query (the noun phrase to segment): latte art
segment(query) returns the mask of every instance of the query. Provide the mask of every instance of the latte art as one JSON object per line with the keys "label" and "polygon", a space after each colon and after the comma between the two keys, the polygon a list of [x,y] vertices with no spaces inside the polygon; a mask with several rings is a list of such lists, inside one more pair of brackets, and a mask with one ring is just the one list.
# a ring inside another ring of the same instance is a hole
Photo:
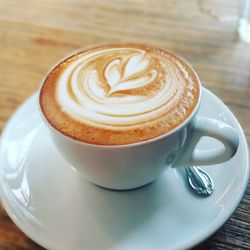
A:
{"label": "latte art", "polygon": [[[122,45],[124,46],[105,46],[92,49],[78,54],[66,60],[52,71],[43,86],[40,98],[41,105],[46,117],[51,124],[65,134],[78,140],[90,143],[114,145],[135,142],[151,138],[171,130],[183,121],[192,111],[198,99],[198,80],[196,76],[184,62],[169,53],[157,49],[140,46]],[[46,96],[46,87],[48,92]]]}
{"label": "latte art", "polygon": [[[157,71],[153,69],[150,73],[146,71],[149,64],[148,60],[144,58],[144,53],[132,56],[128,60],[125,66],[122,65],[121,66],[121,59],[115,59],[108,64],[104,69],[104,73],[106,81],[110,88],[108,95],[122,90],[128,90],[137,88],[142,87],[152,82],[157,76]],[[135,76],[136,74],[141,73],[142,71],[143,75]],[[122,67],[123,66],[124,70],[122,72]]]}
{"label": "latte art", "polygon": [[150,114],[145,114],[152,111],[155,112],[159,105],[163,105],[159,100],[160,95],[149,93],[143,95],[137,90],[145,88],[157,80],[159,72],[150,61],[142,50],[136,49],[128,49],[107,49],[84,55],[70,65],[59,80],[58,85],[57,96],[58,102],[62,109],[77,120],[89,123],[93,125],[104,127],[114,127],[114,129],[124,129],[125,126],[135,125],[149,119]]}

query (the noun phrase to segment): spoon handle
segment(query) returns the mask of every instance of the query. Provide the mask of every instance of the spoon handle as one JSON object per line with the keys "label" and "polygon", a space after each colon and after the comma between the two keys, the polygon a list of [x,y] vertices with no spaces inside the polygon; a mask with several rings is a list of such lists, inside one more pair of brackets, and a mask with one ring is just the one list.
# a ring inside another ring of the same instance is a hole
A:
{"label": "spoon handle", "polygon": [[213,182],[210,176],[203,170],[197,167],[186,167],[185,169],[189,185],[195,193],[201,196],[209,196],[213,193],[214,187]]}

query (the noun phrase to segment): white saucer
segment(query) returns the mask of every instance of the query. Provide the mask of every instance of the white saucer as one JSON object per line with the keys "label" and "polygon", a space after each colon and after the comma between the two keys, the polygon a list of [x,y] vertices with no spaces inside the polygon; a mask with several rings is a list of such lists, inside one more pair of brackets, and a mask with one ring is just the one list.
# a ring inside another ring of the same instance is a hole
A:
{"label": "white saucer", "polygon": [[[247,144],[241,128],[235,117],[221,101],[210,92],[204,89],[200,114],[221,120],[235,127],[238,131],[240,138],[239,150],[233,159],[223,164],[205,168],[214,180],[215,188],[214,194],[208,198],[199,198],[191,193],[184,181],[183,171],[172,169],[168,170],[159,180],[143,188],[131,191],[117,192],[100,188],[81,179],[65,162],[59,154],[50,140],[46,128],[41,119],[36,107],[37,101],[37,96],[30,97],[17,111],[7,125],[2,137],[0,151],[0,191],[3,204],[12,220],[19,226],[22,231],[35,241],[46,248],[62,250],[88,249],[115,250],[140,249],[144,250],[159,249],[185,249],[194,246],[215,232],[230,216],[236,208],[241,199],[247,184],[249,170]],[[200,144],[201,148],[221,146],[211,139],[205,139]]]}

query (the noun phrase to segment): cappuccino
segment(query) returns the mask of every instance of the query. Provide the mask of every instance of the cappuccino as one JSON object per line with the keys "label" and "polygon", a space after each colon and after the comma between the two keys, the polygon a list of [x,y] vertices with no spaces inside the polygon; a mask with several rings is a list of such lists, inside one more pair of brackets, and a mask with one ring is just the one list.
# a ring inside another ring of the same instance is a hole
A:
{"label": "cappuccino", "polygon": [[199,79],[192,69],[182,60],[174,55],[161,49],[143,45],[133,44],[112,44],[92,48],[78,53],[66,59],[55,67],[47,76],[40,91],[40,105],[43,115],[50,125],[63,134],[75,140],[96,145],[124,145],[148,140],[169,132],[185,121],[195,109],[200,95]]}

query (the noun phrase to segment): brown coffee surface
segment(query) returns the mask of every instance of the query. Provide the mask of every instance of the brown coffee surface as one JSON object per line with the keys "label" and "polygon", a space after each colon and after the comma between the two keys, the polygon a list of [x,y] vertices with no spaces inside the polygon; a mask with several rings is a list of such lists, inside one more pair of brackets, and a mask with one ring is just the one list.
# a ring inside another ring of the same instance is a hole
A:
{"label": "brown coffee surface", "polygon": [[182,60],[174,55],[164,50],[144,45],[132,44],[111,44],[88,49],[71,56],[60,63],[47,75],[40,92],[40,104],[43,115],[50,125],[63,134],[79,141],[99,145],[124,145],[144,141],[168,133],[186,120],[196,107],[200,94],[199,79],[192,69]]}

